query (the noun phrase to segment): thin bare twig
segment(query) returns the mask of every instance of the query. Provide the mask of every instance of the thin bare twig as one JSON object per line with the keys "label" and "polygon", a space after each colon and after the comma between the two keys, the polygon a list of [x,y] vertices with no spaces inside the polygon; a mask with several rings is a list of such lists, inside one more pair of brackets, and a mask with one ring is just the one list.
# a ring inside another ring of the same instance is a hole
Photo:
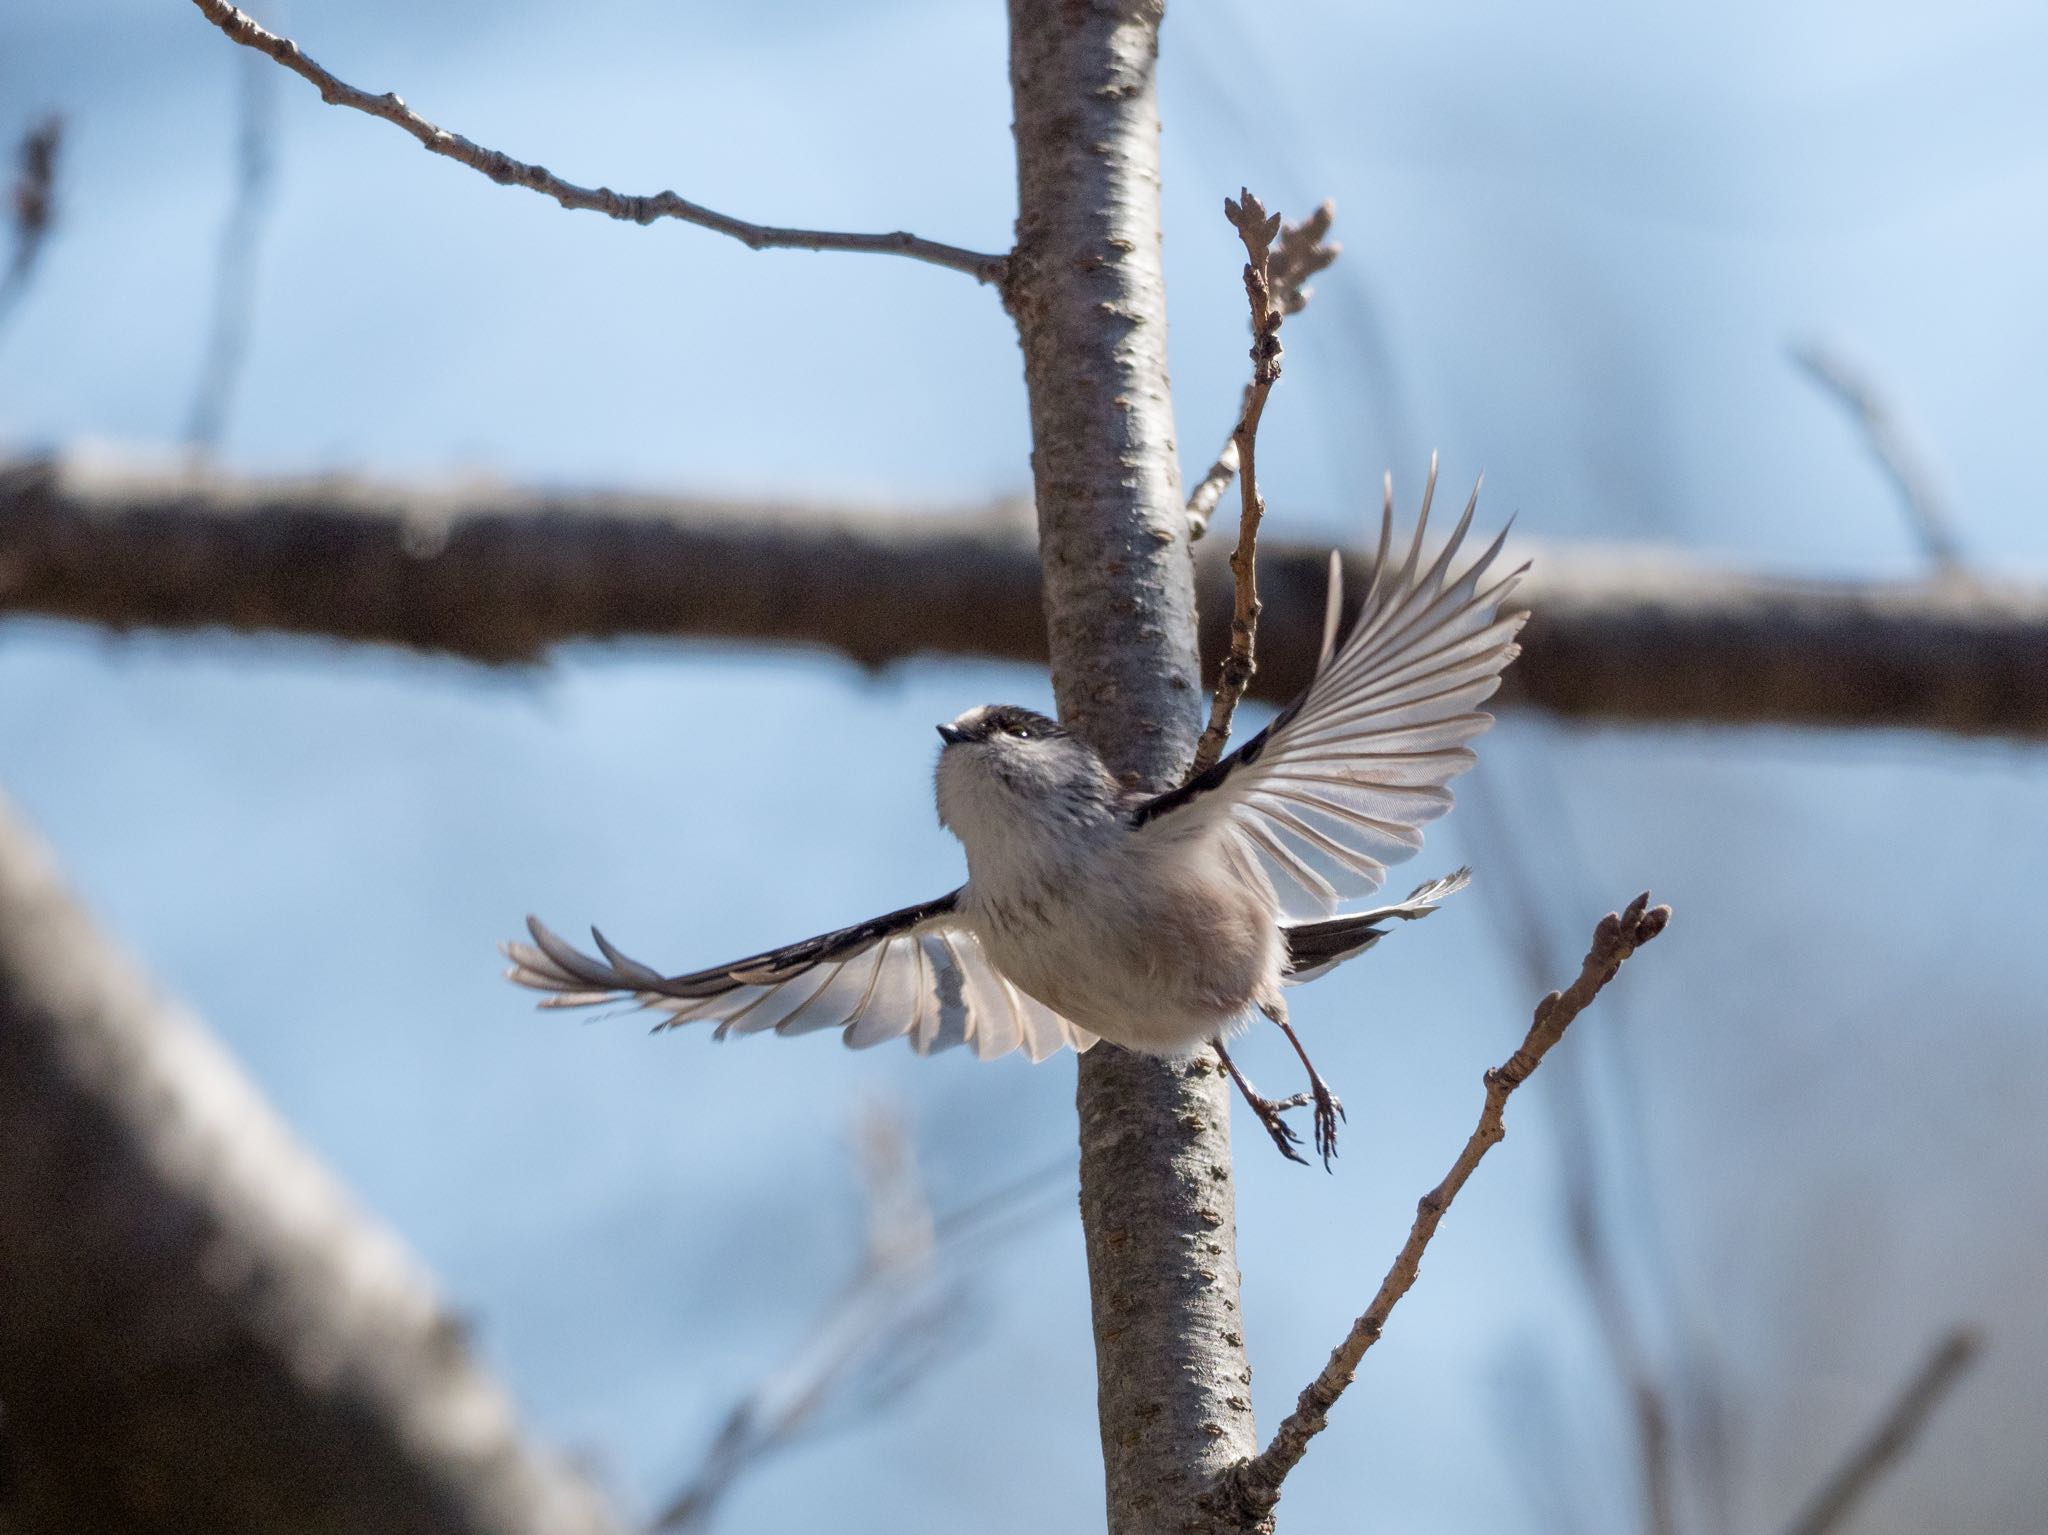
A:
{"label": "thin bare twig", "polygon": [[1963,563],[1952,512],[1897,409],[1869,374],[1833,348],[1818,342],[1793,348],[1794,361],[1851,415],[1875,458],[1898,491],[1903,508],[1929,559],[1944,572],[1960,572]]}
{"label": "thin bare twig", "polygon": [[5,274],[0,276],[0,330],[27,289],[54,219],[54,183],[62,133],[62,120],[53,114],[40,120],[25,133],[17,152],[17,174],[11,192],[12,251]]}
{"label": "thin bare twig", "polygon": [[963,1342],[974,1306],[968,1260],[984,1254],[1029,1218],[1049,1213],[1059,1205],[1042,1197],[1065,1187],[1071,1200],[1073,1161],[1071,1154],[944,1214],[935,1214],[925,1192],[908,1132],[897,1115],[876,1107],[862,1116],[856,1136],[868,1200],[863,1260],[820,1315],[805,1342],[786,1364],[748,1391],[728,1413],[696,1469],[651,1526],[658,1533],[706,1529],[736,1482],[773,1454],[872,1415],[915,1385]]}
{"label": "thin bare twig", "polygon": [[1255,458],[1256,435],[1266,400],[1281,374],[1279,332],[1286,309],[1275,293],[1271,273],[1272,248],[1284,222],[1278,214],[1268,215],[1259,200],[1245,188],[1239,201],[1225,200],[1225,214],[1242,239],[1248,259],[1242,274],[1251,313],[1253,374],[1232,439],[1240,469],[1241,511],[1239,539],[1230,559],[1235,586],[1230,646],[1222,665],[1208,723],[1197,742],[1190,778],[1211,768],[1222,756],[1234,711],[1256,670],[1256,631],[1260,608],[1256,579],[1256,542],[1265,507],[1257,486]]}
{"label": "thin bare twig", "polygon": [[244,55],[238,102],[235,189],[218,247],[208,340],[185,431],[185,444],[195,458],[208,458],[219,448],[247,355],[255,297],[256,256],[264,222],[272,201],[276,123],[277,79],[259,57]]}
{"label": "thin bare twig", "polygon": [[590,211],[644,225],[666,217],[726,235],[756,250],[774,248],[898,255],[968,274],[985,284],[1001,284],[1007,270],[1007,256],[965,250],[900,231],[868,234],[786,228],[755,224],[697,205],[668,190],[650,196],[623,194],[606,187],[586,188],[441,128],[411,110],[396,93],[371,94],[345,83],[305,55],[294,41],[269,32],[226,0],[193,0],[204,15],[233,41],[265,54],[314,85],[326,103],[349,107],[394,124],[418,140],[427,149],[476,170],[502,185],[519,185],[553,198],[565,208]]}
{"label": "thin bare twig", "polygon": [[1248,1525],[1264,1518],[1277,1502],[1284,1479],[1301,1460],[1310,1441],[1326,1426],[1329,1411],[1350,1383],[1365,1353],[1378,1341],[1395,1306],[1417,1280],[1421,1259],[1447,1210],[1489,1149],[1505,1137],[1504,1112],[1509,1095],[1527,1079],[1577,1016],[1592,1002],[1628,957],[1663,931],[1670,918],[1669,906],[1650,907],[1646,892],[1618,915],[1610,913],[1597,926],[1578,978],[1563,992],[1552,991],[1538,1003],[1524,1041],[1506,1063],[1485,1073],[1485,1103],[1474,1131],[1443,1181],[1420,1200],[1410,1233],[1366,1311],[1357,1320],[1262,1452],[1234,1468],[1221,1491],[1237,1503]]}
{"label": "thin bare twig", "polygon": [[1961,1327],[1951,1330],[1902,1389],[1869,1437],[1849,1456],[1787,1528],[1786,1535],[1826,1535],[1842,1527],[1855,1508],[1884,1474],[1908,1455],[1921,1430],[1981,1353],[1982,1338],[1973,1328]]}
{"label": "thin bare twig", "polygon": [[[1334,202],[1326,200],[1303,223],[1283,225],[1267,266],[1271,295],[1285,317],[1300,313],[1314,295],[1306,280],[1330,266],[1341,253],[1341,245],[1325,242],[1334,218]],[[1199,540],[1206,532],[1215,507],[1238,471],[1240,458],[1235,429],[1218,456],[1187,499],[1190,541]],[[1239,419],[1251,408],[1254,385],[1248,384],[1241,399]],[[1253,320],[1255,335],[1261,319],[1255,310]]]}

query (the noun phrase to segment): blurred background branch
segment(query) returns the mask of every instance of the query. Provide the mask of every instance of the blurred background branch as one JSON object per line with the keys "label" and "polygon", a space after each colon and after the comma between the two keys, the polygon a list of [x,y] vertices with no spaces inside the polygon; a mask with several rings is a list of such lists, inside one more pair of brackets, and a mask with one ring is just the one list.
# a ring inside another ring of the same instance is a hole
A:
{"label": "blurred background branch", "polygon": [[1973,1329],[1958,1327],[1945,1336],[1901,1390],[1867,1438],[1849,1456],[1787,1528],[1786,1535],[1832,1535],[1843,1528],[1877,1482],[1911,1452],[1930,1418],[1964,1377],[1981,1352],[1982,1340]]}
{"label": "blurred background branch", "polygon": [[618,1528],[590,1487],[522,1436],[504,1392],[475,1363],[464,1332],[392,1234],[358,1209],[194,1017],[162,999],[65,891],[51,858],[0,800],[0,1286],[8,1324],[0,1330],[0,1380],[10,1485],[0,1515],[6,1535],[274,1529],[330,1535],[611,1535]]}
{"label": "blurred background branch", "polygon": [[1927,558],[1940,570],[1954,574],[1962,569],[1961,547],[1952,510],[1903,415],[1875,378],[1832,344],[1813,342],[1793,348],[1793,359],[1817,386],[1845,410],[1896,491],[1902,508]]}
{"label": "blurred background branch", "polygon": [[4,273],[0,273],[0,336],[4,336],[9,319],[28,289],[54,221],[56,172],[62,137],[62,119],[52,113],[27,129],[16,151],[16,171],[11,190],[9,213],[12,240],[10,254]]}
{"label": "blurred background branch", "polygon": [[[0,613],[64,618],[114,629],[232,629],[396,645],[496,664],[537,661],[556,645],[588,640],[687,636],[827,647],[872,667],[917,655],[977,656],[1037,663],[1046,657],[1040,578],[1027,512],[1003,507],[929,514],[622,494],[532,492],[485,485],[384,485],[346,479],[263,480],[200,472],[109,472],[46,460],[0,465]],[[1799,581],[1715,568],[1679,552],[1553,546],[1522,550],[1536,563],[1523,588],[1533,615],[1499,701],[1565,716],[1642,722],[1884,727],[2029,739],[2048,738],[2048,584]],[[1255,695],[1284,700],[1306,683],[1319,645],[1328,563],[1322,546],[1270,543],[1262,552],[1261,595],[1269,610]],[[1228,645],[1232,581],[1222,550],[1199,558],[1204,654],[1213,665]],[[1345,554],[1346,590],[1367,589],[1367,555]]]}
{"label": "blurred background branch", "polygon": [[651,1526],[659,1532],[707,1529],[738,1480],[778,1452],[837,1430],[872,1420],[972,1341],[977,1308],[971,1272],[1026,1221],[1050,1214],[1072,1198],[1073,1160],[1069,1155],[943,1215],[935,1215],[925,1191],[908,1128],[899,1114],[872,1104],[857,1124],[856,1142],[865,1193],[866,1241],[855,1271],[816,1318],[803,1345],[730,1408],[699,1463]]}
{"label": "blurred background branch", "polygon": [[220,448],[244,371],[255,313],[257,262],[263,229],[273,202],[278,125],[276,71],[265,59],[253,53],[239,54],[233,192],[216,251],[210,316],[204,353],[184,434],[186,449],[195,459],[210,459]]}

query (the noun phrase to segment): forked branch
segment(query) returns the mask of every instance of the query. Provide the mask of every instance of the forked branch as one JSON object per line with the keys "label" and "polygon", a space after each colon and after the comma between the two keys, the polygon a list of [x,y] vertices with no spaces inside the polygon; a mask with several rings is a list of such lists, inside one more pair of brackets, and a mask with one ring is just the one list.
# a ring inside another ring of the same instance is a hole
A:
{"label": "forked branch", "polygon": [[326,103],[352,108],[400,127],[431,152],[464,164],[502,185],[519,185],[553,198],[565,208],[591,211],[643,225],[669,218],[729,236],[756,250],[775,248],[898,255],[969,274],[984,284],[1000,284],[1007,268],[1007,257],[943,244],[904,232],[852,233],[778,227],[752,223],[703,207],[667,190],[651,195],[622,194],[607,187],[587,188],[441,128],[411,110],[396,93],[370,94],[346,83],[305,55],[295,42],[270,32],[226,0],[193,0],[204,15],[233,41],[265,54],[314,85]]}
{"label": "forked branch", "polygon": [[1267,397],[1280,375],[1281,348],[1278,334],[1286,311],[1275,290],[1272,272],[1273,245],[1283,228],[1279,214],[1268,215],[1258,198],[1242,189],[1240,201],[1225,200],[1225,212],[1248,252],[1243,278],[1251,314],[1253,374],[1232,439],[1239,470],[1241,510],[1239,539],[1230,561],[1235,583],[1230,645],[1221,669],[1208,723],[1198,741],[1189,776],[1200,774],[1219,760],[1227,743],[1231,718],[1254,674],[1257,619],[1261,610],[1256,581],[1256,542],[1265,507],[1257,486],[1255,459],[1256,435]]}
{"label": "forked branch", "polygon": [[[1271,296],[1285,317],[1301,313],[1313,295],[1306,281],[1330,266],[1341,253],[1342,246],[1326,241],[1334,218],[1334,202],[1326,200],[1304,222],[1284,225],[1269,255],[1268,274]],[[1239,470],[1239,451],[1235,429],[1218,456],[1190,494],[1187,503],[1191,541],[1203,538],[1215,508]],[[1247,384],[1240,407],[1240,419],[1250,406],[1254,384]],[[1262,317],[1255,309],[1252,320],[1255,332]]]}
{"label": "forked branch", "polygon": [[1357,1320],[1262,1452],[1233,1469],[1219,1491],[1232,1502],[1244,1528],[1257,1528],[1270,1516],[1285,1478],[1301,1460],[1311,1439],[1326,1426],[1329,1411],[1350,1383],[1365,1353],[1379,1340],[1394,1307],[1415,1283],[1423,1255],[1447,1210],[1489,1149],[1505,1136],[1504,1111],[1508,1098],[1535,1070],[1572,1021],[1592,1002],[1628,957],[1663,931],[1670,917],[1669,906],[1650,907],[1646,892],[1619,914],[1609,914],[1599,923],[1577,979],[1565,991],[1549,993],[1537,1006],[1525,1040],[1507,1062],[1484,1075],[1485,1099],[1477,1125],[1445,1178],[1419,1202],[1410,1233],[1368,1308]]}

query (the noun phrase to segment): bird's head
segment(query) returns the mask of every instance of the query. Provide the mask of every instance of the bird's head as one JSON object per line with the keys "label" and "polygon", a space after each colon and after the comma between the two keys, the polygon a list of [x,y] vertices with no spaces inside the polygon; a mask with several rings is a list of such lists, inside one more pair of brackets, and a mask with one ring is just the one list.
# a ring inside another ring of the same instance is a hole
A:
{"label": "bird's head", "polygon": [[971,846],[978,835],[1036,827],[1050,833],[1063,824],[1092,823],[1114,813],[1120,786],[1094,751],[1050,717],[1013,705],[984,705],[969,710],[937,728],[943,743],[936,774],[940,820]]}

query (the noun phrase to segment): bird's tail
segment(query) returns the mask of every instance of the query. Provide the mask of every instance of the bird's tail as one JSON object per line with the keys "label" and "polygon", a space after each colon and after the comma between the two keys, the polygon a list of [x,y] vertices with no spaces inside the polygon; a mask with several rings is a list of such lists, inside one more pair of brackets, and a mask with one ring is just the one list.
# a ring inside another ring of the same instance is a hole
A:
{"label": "bird's tail", "polygon": [[1429,915],[1444,898],[1464,888],[1470,881],[1470,868],[1462,868],[1422,885],[1397,904],[1360,913],[1284,927],[1289,963],[1283,980],[1288,986],[1312,979],[1373,946],[1385,934],[1387,922],[1414,920]]}

